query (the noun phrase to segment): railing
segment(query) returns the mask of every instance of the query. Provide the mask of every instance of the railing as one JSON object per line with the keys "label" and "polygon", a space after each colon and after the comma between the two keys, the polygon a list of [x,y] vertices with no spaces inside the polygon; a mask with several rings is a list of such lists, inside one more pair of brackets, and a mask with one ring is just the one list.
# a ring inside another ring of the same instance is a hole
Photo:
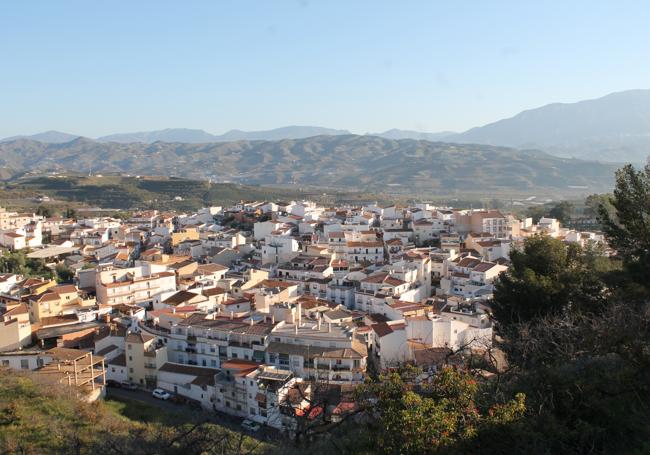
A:
{"label": "railing", "polygon": [[153,324],[149,324],[144,322],[139,322],[138,324],[141,329],[149,333],[165,337],[167,337],[171,334],[169,330],[159,326],[154,326]]}

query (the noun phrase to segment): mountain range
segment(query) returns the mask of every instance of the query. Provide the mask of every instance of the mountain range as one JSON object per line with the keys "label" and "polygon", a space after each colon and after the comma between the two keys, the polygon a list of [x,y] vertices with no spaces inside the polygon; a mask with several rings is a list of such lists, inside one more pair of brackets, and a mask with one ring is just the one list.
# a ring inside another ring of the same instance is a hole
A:
{"label": "mountain range", "polygon": [[513,117],[471,129],[463,133],[445,137],[446,141],[462,143],[477,143],[506,146],[518,148],[537,148],[557,155],[611,161],[626,161],[638,163],[645,161],[650,153],[650,90],[631,90],[615,93],[596,99],[570,103],[556,103],[522,112]]}
{"label": "mountain range", "polygon": [[[266,140],[297,139],[322,135],[339,135],[352,134],[348,131],[314,126],[288,126],[270,130],[254,131],[231,130],[221,135],[214,135],[200,129],[172,128],[161,130],[145,132],[123,133],[118,133],[95,138],[99,142],[133,143],[137,142],[146,143],[162,142],[177,143],[203,143],[226,142],[242,140]],[[81,136],[55,131],[49,131],[27,136],[14,136],[0,140],[1,143],[20,139],[28,139],[48,143],[67,143]]]}
{"label": "mountain range", "polygon": [[538,151],[522,151],[503,147],[470,144],[466,145],[408,139],[395,140],[365,135],[325,135],[306,138],[271,141],[241,141],[197,144],[157,142],[150,144],[140,142],[126,143],[96,141],[85,138],[78,138],[66,143],[46,143],[29,139],[21,139],[0,143],[0,167],[14,176],[24,173],[36,174],[52,170],[64,172],[72,170],[84,172],[174,176],[215,181],[265,185],[295,185],[380,191],[390,188],[416,194],[452,194],[458,192],[473,192],[518,191],[527,192],[548,189],[567,191],[572,187],[580,187],[586,192],[608,191],[611,187],[615,165],[591,161],[560,158]]}
{"label": "mountain range", "polygon": [[[573,103],[555,103],[522,112],[510,118],[501,120],[460,133],[448,132],[430,133],[407,130],[392,129],[384,132],[366,134],[392,140],[407,139],[482,144],[511,147],[521,149],[539,149],[558,156],[617,162],[624,161],[638,163],[644,162],[650,153],[650,90],[629,90],[610,94],[601,98]],[[134,142],[149,143],[161,142],[194,144],[239,141],[298,139],[323,135],[349,135],[350,131],[310,126],[289,126],[265,131],[249,131],[233,130],[221,135],[214,135],[203,130],[178,128],[147,132],[113,134],[97,138],[98,142],[130,143]],[[16,136],[0,141],[5,142],[23,138],[49,143],[65,143],[79,137],[68,133],[49,131],[31,136]]]}

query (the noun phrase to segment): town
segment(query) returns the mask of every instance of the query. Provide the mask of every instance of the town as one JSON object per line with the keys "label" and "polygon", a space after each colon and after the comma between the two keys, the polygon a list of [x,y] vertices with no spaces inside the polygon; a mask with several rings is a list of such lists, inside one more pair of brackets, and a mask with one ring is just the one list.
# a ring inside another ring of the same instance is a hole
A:
{"label": "town", "polygon": [[[3,367],[28,373],[43,387],[56,383],[72,389],[87,401],[101,400],[112,387],[139,391],[157,398],[192,404],[208,412],[240,418],[244,429],[253,432],[265,426],[292,436],[305,421],[340,420],[357,408],[354,389],[369,377],[403,365],[414,365],[422,375],[432,375],[447,365],[466,365],[469,359],[495,358],[491,302],[496,278],[510,266],[510,252],[540,233],[572,245],[606,247],[602,234],[564,228],[557,219],[542,217],[537,222],[498,210],[441,207],[426,203],[403,206],[373,204],[322,206],[310,201],[242,201],[230,207],[206,207],[192,214],[151,210],[131,212],[119,218],[86,214],[63,218],[0,209],[0,244],[5,251],[0,278],[0,362]],[[50,276],[24,273],[25,264],[45,270]]]}

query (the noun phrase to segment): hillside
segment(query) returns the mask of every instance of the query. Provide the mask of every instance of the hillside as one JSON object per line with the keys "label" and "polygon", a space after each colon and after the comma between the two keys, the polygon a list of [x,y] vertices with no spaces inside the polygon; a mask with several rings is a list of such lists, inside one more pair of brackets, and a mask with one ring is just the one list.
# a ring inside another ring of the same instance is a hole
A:
{"label": "hillside", "polygon": [[574,187],[584,187],[584,192],[602,192],[611,188],[614,165],[560,158],[540,152],[520,151],[502,147],[475,145],[463,145],[413,140],[391,140],[370,136],[343,135],[339,136],[320,136],[303,139],[272,141],[243,141],[207,144],[165,143],[103,143],[81,138],[62,144],[49,144],[23,139],[0,144],[0,165],[18,172],[40,172],[48,170],[175,176],[196,179],[210,179],[214,182],[265,185],[292,185],[374,191],[396,188],[415,193],[452,194],[459,192],[527,191],[549,189],[564,191]]}
{"label": "hillside", "polygon": [[629,90],[608,95],[597,99],[582,101],[575,103],[557,103],[521,112],[513,117],[471,129],[463,133],[446,137],[447,141],[462,143],[478,143],[523,148],[537,148],[562,156],[613,161],[644,162],[650,153],[650,90]]}
{"label": "hillside", "polygon": [[0,198],[5,199],[33,198],[38,195],[47,195],[55,201],[76,202],[86,205],[118,209],[127,209],[151,207],[162,209],[194,210],[207,205],[222,205],[250,199],[259,200],[278,200],[320,196],[296,189],[286,189],[230,184],[212,184],[207,181],[179,178],[157,177],[130,177],[110,175],[100,176],[66,175],[24,177],[6,183],[0,192]]}
{"label": "hillside", "polygon": [[39,385],[30,374],[18,374],[2,369],[0,373],[0,452],[4,454],[119,454],[144,454],[215,453],[233,454],[250,453],[270,453],[274,447],[211,422],[201,413],[180,407],[173,413],[136,401],[117,401],[111,400],[88,403],[77,398],[68,387],[55,384]]}

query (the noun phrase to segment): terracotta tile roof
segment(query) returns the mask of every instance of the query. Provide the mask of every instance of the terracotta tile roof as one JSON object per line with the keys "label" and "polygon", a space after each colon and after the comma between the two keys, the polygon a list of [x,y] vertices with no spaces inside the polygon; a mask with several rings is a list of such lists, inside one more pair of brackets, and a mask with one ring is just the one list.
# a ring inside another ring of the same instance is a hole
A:
{"label": "terracotta tile roof", "polygon": [[472,269],[472,271],[477,272],[485,272],[491,269],[497,265],[495,263],[487,262],[482,262],[476,266]]}
{"label": "terracotta tile roof", "polygon": [[125,341],[131,343],[136,343],[143,344],[147,342],[156,338],[156,337],[145,333],[139,332],[140,333],[131,332],[130,334],[129,332],[125,338]]}

